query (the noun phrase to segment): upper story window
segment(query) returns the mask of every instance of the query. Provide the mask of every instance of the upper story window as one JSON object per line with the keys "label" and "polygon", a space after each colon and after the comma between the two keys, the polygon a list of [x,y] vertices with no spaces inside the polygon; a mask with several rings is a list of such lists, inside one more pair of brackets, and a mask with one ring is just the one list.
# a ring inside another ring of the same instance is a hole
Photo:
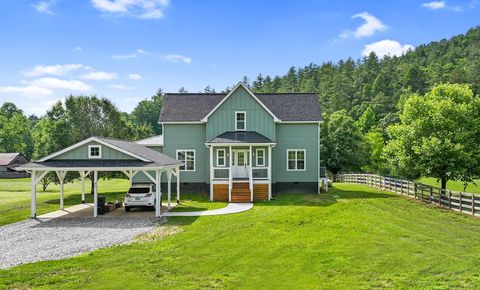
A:
{"label": "upper story window", "polygon": [[235,112],[235,130],[238,131],[245,131],[246,129],[246,112],[242,111],[243,112],[237,112],[239,111]]}
{"label": "upper story window", "polygon": [[94,159],[97,158],[102,158],[102,149],[101,145],[89,145],[88,148],[88,158]]}
{"label": "upper story window", "polygon": [[304,149],[288,149],[287,152],[287,171],[304,171],[305,169],[305,156],[306,150]]}
{"label": "upper story window", "polygon": [[195,150],[178,150],[176,151],[177,155],[177,160],[184,162],[185,165],[180,166],[180,170],[185,171],[195,171]]}

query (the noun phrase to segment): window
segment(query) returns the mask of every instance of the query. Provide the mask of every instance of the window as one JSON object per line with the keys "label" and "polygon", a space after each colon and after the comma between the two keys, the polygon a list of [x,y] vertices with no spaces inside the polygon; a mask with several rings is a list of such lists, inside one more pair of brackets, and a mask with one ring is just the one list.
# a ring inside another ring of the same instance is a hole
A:
{"label": "window", "polygon": [[256,149],[256,166],[265,166],[265,149]]}
{"label": "window", "polygon": [[181,161],[185,163],[185,164],[179,167],[183,171],[195,171],[195,150],[177,150],[177,160]]}
{"label": "window", "polygon": [[287,171],[304,171],[305,169],[305,154],[306,150],[304,149],[291,149],[287,150]]}
{"label": "window", "polygon": [[217,161],[217,166],[219,166],[224,167],[225,165],[225,149],[217,149],[217,159],[216,157]]}
{"label": "window", "polygon": [[236,119],[235,120],[235,127],[236,131],[245,131],[246,129],[246,112],[235,112]]}
{"label": "window", "polygon": [[102,154],[101,145],[89,145],[88,148],[88,158],[93,158],[91,159],[100,158],[102,157]]}

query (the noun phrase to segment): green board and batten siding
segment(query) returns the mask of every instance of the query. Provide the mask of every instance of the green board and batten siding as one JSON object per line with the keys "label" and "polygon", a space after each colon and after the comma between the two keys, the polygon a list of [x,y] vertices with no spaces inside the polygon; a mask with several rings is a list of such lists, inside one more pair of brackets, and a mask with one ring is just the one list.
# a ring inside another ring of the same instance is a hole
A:
{"label": "green board and batten siding", "polygon": [[242,87],[239,87],[225,102],[221,104],[219,108],[210,115],[206,127],[207,131],[206,134],[207,140],[211,139],[227,131],[235,131],[235,111],[246,111],[246,131],[255,131],[267,137],[272,140],[275,140],[275,124],[271,115]]}
{"label": "green board and batten siding", "polygon": [[[287,124],[277,123],[277,143],[272,152],[273,162],[273,174],[272,178],[274,183],[279,182],[318,182],[318,162],[319,158],[318,137],[318,124]],[[306,166],[306,171],[287,171],[287,149],[306,149],[306,154],[305,158]]]}
{"label": "green board and batten siding", "polygon": [[77,148],[73,149],[51,159],[54,160],[68,160],[66,159],[75,160],[84,160],[88,159],[88,145],[102,145],[102,159],[111,160],[135,160],[136,158],[122,152],[116,150],[107,146],[101,144],[97,142],[92,141]]}

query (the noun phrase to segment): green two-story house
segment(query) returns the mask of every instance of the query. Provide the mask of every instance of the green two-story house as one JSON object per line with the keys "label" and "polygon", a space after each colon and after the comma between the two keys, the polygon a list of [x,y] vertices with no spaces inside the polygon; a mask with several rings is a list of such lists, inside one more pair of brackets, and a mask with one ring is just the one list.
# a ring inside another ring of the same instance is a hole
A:
{"label": "green two-story house", "polygon": [[[165,95],[158,122],[163,126],[163,134],[136,142],[184,162],[181,168],[181,192],[209,192],[211,200],[221,200],[239,202],[270,199],[273,192],[307,192],[318,193],[320,178],[320,163],[319,148],[320,134],[319,125],[322,119],[318,96],[310,93],[295,93],[255,94],[244,85],[240,83],[228,93],[177,93]],[[135,175],[134,182],[148,181],[142,173]]]}

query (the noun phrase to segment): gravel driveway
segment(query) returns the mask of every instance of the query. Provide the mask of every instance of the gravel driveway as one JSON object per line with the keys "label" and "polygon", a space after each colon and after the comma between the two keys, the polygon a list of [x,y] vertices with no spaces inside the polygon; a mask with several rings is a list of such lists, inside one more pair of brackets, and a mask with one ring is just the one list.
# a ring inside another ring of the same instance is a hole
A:
{"label": "gravel driveway", "polygon": [[40,220],[32,219],[0,227],[0,269],[7,268],[20,264],[46,260],[54,260],[66,258],[97,249],[131,241],[136,236],[147,232],[153,229],[159,223],[158,219],[150,218],[121,219],[113,218],[99,218],[95,219],[89,218],[87,219],[60,219]]}

